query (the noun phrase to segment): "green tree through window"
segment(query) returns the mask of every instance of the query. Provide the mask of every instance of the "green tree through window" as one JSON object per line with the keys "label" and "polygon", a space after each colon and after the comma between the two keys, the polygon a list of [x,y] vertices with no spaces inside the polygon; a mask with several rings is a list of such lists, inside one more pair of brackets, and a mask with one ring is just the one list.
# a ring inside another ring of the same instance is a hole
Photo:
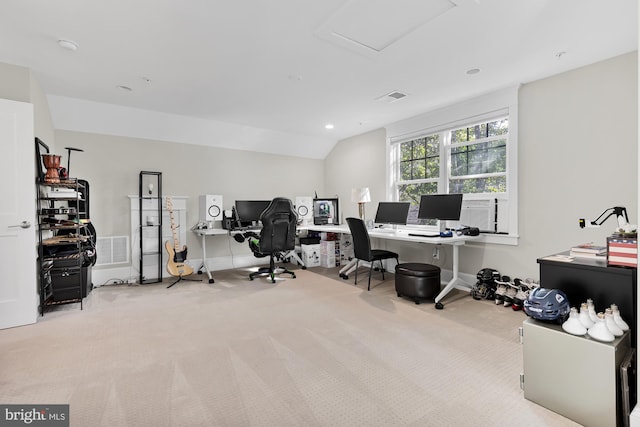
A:
{"label": "green tree through window", "polygon": [[409,216],[409,223],[424,224],[425,222],[417,219],[417,211],[421,195],[425,194],[446,193],[482,194],[507,192],[507,169],[508,117],[502,117],[488,121],[475,123],[422,136],[397,144],[398,158],[395,185],[399,201],[409,201],[412,205]]}

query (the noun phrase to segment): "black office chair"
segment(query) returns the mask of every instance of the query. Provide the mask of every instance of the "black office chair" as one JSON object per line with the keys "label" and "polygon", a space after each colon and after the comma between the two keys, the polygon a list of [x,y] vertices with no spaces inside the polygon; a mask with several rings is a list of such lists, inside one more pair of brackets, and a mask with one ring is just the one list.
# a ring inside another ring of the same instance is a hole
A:
{"label": "black office chair", "polygon": [[279,197],[273,199],[269,205],[262,213],[260,217],[262,224],[262,228],[258,238],[249,239],[249,245],[255,257],[270,257],[270,263],[269,267],[263,267],[249,275],[251,281],[257,276],[268,274],[274,284],[276,274],[289,274],[294,278],[296,277],[295,273],[287,269],[283,266],[276,268],[275,263],[275,258],[281,258],[284,253],[295,249],[296,224],[298,218],[290,199]]}
{"label": "black office chair", "polygon": [[382,278],[384,281],[384,268],[382,260],[394,258],[398,265],[398,254],[392,251],[377,249],[371,249],[370,237],[366,228],[364,221],[358,218],[349,217],[347,221],[353,239],[354,255],[356,260],[355,279],[354,284],[357,284],[357,275],[359,259],[370,263],[368,290],[370,290],[370,284],[373,267],[375,261],[379,261],[382,274]]}

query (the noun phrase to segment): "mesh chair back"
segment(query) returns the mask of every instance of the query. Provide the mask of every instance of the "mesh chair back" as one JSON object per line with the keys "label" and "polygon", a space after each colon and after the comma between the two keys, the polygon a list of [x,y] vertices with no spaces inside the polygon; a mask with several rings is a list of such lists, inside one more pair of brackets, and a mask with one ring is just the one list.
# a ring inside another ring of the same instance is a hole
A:
{"label": "mesh chair back", "polygon": [[297,219],[297,215],[293,207],[292,200],[285,198],[279,197],[273,199],[269,205],[262,213],[260,219],[262,223],[262,229],[260,235],[259,251],[265,253],[294,250],[295,246],[295,240]]}
{"label": "mesh chair back", "polygon": [[353,240],[354,254],[355,258],[366,261],[372,261],[372,257],[370,239],[368,232],[365,225],[364,221],[358,218],[348,217],[347,221]]}

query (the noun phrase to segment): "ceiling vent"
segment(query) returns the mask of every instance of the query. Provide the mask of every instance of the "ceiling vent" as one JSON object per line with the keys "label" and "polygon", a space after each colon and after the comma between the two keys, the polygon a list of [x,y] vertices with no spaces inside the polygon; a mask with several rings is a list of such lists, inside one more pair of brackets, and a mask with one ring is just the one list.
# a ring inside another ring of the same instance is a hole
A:
{"label": "ceiling vent", "polygon": [[399,91],[394,91],[376,98],[377,101],[383,101],[389,103],[391,103],[404,98],[408,95]]}

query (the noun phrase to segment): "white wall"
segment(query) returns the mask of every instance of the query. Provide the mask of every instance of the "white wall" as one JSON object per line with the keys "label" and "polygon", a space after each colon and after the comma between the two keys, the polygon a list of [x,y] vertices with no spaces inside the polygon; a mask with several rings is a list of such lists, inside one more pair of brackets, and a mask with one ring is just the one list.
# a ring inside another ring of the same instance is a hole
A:
{"label": "white wall", "polygon": [[[632,223],[637,221],[637,64],[635,52],[542,80],[523,84],[519,96],[519,156],[520,244],[516,247],[490,245],[485,248],[462,248],[462,271],[471,274],[484,267],[492,267],[512,276],[537,278],[538,274],[536,259],[547,254],[564,250],[579,241],[603,241],[615,225],[612,219],[600,230],[577,228],[578,218],[593,219],[606,208],[617,205],[627,206]],[[93,219],[100,236],[129,234],[126,195],[137,193],[137,178],[139,170],[161,170],[164,174],[165,194],[189,195],[190,224],[196,222],[198,195],[208,193],[224,194],[227,206],[237,198],[266,198],[278,195],[293,197],[300,195],[340,196],[342,218],[357,214],[357,206],[350,201],[351,188],[369,186],[373,202],[367,205],[368,218],[374,216],[376,201],[385,199],[386,161],[385,134],[383,129],[340,141],[323,161],[159,141],[58,130],[53,135],[56,143],[47,142],[58,148],[66,164],[66,145],[81,148],[86,152],[72,154],[71,174],[91,181]],[[0,95],[10,99],[29,100],[39,97],[27,69],[0,63],[1,81],[13,83],[0,85]],[[397,245],[403,259],[420,260],[426,255],[411,245]],[[209,255],[228,254],[229,250],[212,242]],[[186,243],[194,250],[198,245],[194,235]],[[42,119],[36,123],[47,123],[45,114]]]}
{"label": "white wall", "polygon": [[40,86],[29,69],[14,65],[0,63],[0,98],[32,103],[34,107],[34,134],[51,147],[54,147],[54,133],[52,121],[48,103],[45,95]]}
{"label": "white wall", "polygon": [[[230,209],[236,199],[270,199],[277,196],[285,196],[295,201],[295,196],[312,196],[314,191],[323,192],[324,173],[322,160],[302,158],[152,140],[56,130],[57,147],[76,147],[85,151],[71,153],[70,174],[87,180],[90,184],[90,215],[98,237],[130,235],[130,208],[128,195],[138,195],[138,177],[141,170],[162,172],[163,196],[187,196],[187,223],[190,228],[198,222],[199,194],[221,194],[224,198],[224,207]],[[225,238],[208,238],[207,243],[207,257],[250,256],[248,246]],[[202,255],[200,241],[194,233],[188,232],[185,244],[189,247],[188,258],[192,260],[201,259]],[[137,260],[133,260],[132,277],[137,276]],[[100,270],[106,267],[95,267],[94,277],[102,277]],[[61,148],[62,162],[66,164],[67,152]]]}
{"label": "white wall", "polygon": [[95,134],[112,135],[171,142],[265,153],[286,153],[292,156],[319,159],[323,159],[336,142],[333,138],[304,135],[213,120],[160,112],[53,95],[49,95],[48,99],[53,115],[54,122],[57,130],[67,130]]}
{"label": "white wall", "polygon": [[[592,241],[603,244],[616,225],[615,219],[611,219],[600,229],[579,229],[578,218],[595,219],[602,211],[613,206],[626,206],[632,223],[638,222],[637,208],[637,56],[635,52],[572,71],[523,85],[519,93],[519,246],[491,245],[468,246],[461,249],[461,271],[474,275],[482,267],[492,267],[512,277],[539,278],[537,258],[565,250],[577,243]],[[384,129],[339,142],[325,161],[326,192],[343,194],[353,187],[367,184],[372,190],[372,201],[369,215],[373,215],[377,201],[384,200],[385,168],[380,159],[386,159]],[[412,245],[388,242],[387,248],[399,251],[402,261],[431,261],[431,251]],[[445,251],[441,264],[450,269],[450,251]]]}
{"label": "white wall", "polygon": [[337,144],[324,161],[324,170],[326,194],[317,194],[323,197],[338,196],[340,200],[341,217],[341,223],[345,223],[345,218],[352,216],[358,217],[358,204],[351,202],[351,192],[352,188],[370,187],[372,203],[365,204],[365,211],[367,219],[374,219],[378,201],[385,200],[386,158],[385,152],[386,148],[385,133],[384,129],[381,129],[351,138],[346,142]]}
{"label": "white wall", "polygon": [[53,148],[55,144],[55,135],[50,110],[46,96],[41,87],[34,77],[32,71],[29,72],[30,78],[30,101],[34,106],[34,134],[51,147],[49,148]]}

